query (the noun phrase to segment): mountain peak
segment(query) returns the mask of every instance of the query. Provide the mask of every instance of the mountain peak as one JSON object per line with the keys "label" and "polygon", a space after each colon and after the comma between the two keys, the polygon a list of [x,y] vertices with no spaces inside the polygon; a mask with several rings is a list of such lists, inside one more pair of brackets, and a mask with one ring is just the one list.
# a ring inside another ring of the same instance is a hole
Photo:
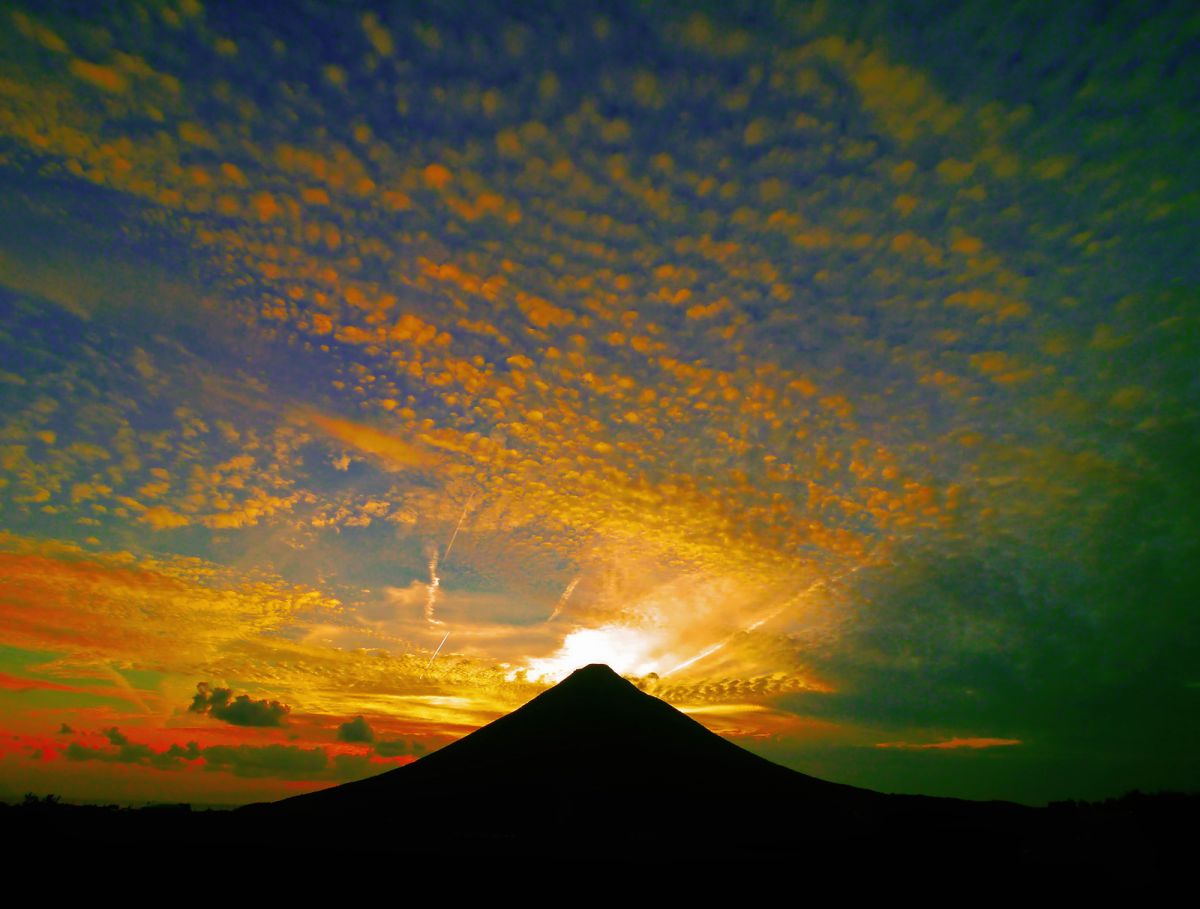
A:
{"label": "mountain peak", "polygon": [[568,677],[593,677],[600,678],[602,677],[621,678],[609,665],[602,663],[592,663],[573,671]]}
{"label": "mountain peak", "polygon": [[[621,676],[606,664],[594,663],[576,669],[560,682],[545,691],[515,713],[524,716],[549,709],[565,711],[564,720],[594,722],[594,711],[625,713],[632,711],[639,715],[651,705],[660,703],[644,693],[634,684]],[[571,716],[577,711],[579,716]]]}
{"label": "mountain peak", "polygon": [[592,663],[577,669],[570,673],[557,687],[564,685],[577,686],[582,685],[611,688],[635,687],[606,664],[600,663]]}

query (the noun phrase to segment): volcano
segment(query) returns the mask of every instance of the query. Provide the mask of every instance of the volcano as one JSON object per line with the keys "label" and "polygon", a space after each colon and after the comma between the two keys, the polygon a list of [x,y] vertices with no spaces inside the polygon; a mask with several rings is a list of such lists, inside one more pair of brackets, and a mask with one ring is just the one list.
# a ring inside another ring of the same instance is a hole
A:
{"label": "volcano", "polygon": [[278,802],[286,810],[351,810],[354,806],[384,802],[452,798],[464,792],[487,803],[525,800],[540,792],[568,801],[585,800],[616,807],[627,799],[702,799],[716,793],[746,797],[791,791],[816,800],[842,800],[871,795],[868,791],[818,780],[765,760],[716,735],[665,702],[643,692],[602,663],[584,667],[513,712],[417,762],[378,776]]}
{"label": "volcano", "polygon": [[[398,817],[415,819],[423,832],[420,849],[462,852],[519,852],[534,846],[553,855],[619,842],[634,850],[662,850],[693,842],[702,831],[738,831],[734,855],[749,856],[804,845],[828,850],[851,841],[877,840],[900,827],[960,831],[1004,827],[1003,819],[1026,810],[1017,805],[989,806],[949,799],[891,796],[814,778],[763,759],[718,736],[663,701],[645,693],[603,664],[585,666],[515,711],[413,764],[370,778],[272,803],[248,806],[236,813],[277,830],[392,829]],[[357,841],[380,842],[373,832]]]}

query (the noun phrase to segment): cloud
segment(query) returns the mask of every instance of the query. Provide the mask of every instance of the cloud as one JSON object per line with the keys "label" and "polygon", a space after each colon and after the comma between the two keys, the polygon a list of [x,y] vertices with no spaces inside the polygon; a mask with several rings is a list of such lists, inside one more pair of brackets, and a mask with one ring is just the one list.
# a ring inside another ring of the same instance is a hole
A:
{"label": "cloud", "polygon": [[164,667],[189,674],[225,659],[230,649],[273,645],[259,635],[290,626],[301,612],[337,611],[336,600],[262,577],[240,583],[213,563],[191,558],[140,559],[127,552],[94,552],[76,544],[0,533],[0,571],[10,582],[7,595],[0,604],[0,632],[10,646],[71,653],[76,662],[92,665],[97,661],[121,661],[136,667]]}
{"label": "cloud", "polygon": [[360,779],[380,770],[378,765],[373,765],[370,756],[366,754],[357,754],[339,753],[332,756],[330,771],[335,779],[342,780],[349,780]]}
{"label": "cloud", "polygon": [[411,469],[425,469],[437,465],[437,459],[422,448],[394,434],[360,423],[340,418],[331,417],[312,411],[303,411],[300,415],[302,419],[340,442],[375,456],[388,470]]}
{"label": "cloud", "polygon": [[122,734],[118,728],[113,727],[104,731],[103,733],[112,745],[119,746],[123,746],[129,744],[127,737]]}
{"label": "cloud", "polygon": [[65,751],[68,760],[77,761],[95,760],[116,763],[139,764],[148,764],[156,757],[156,753],[148,745],[132,742],[115,727],[104,730],[103,734],[112,747],[107,749],[90,747],[77,742],[70,743]]}
{"label": "cloud", "polygon": [[122,93],[128,90],[129,85],[127,77],[122,73],[112,67],[92,63],[81,59],[75,58],[69,61],[69,68],[72,73],[82,80],[107,92]]}
{"label": "cloud", "polygon": [[917,743],[900,741],[876,743],[874,747],[884,749],[925,750],[950,750],[965,749],[974,750],[1021,745],[1023,741],[1016,739],[977,737],[956,737],[944,741],[929,743]]}
{"label": "cloud", "polygon": [[375,741],[374,752],[382,757],[397,757],[407,755],[421,756],[428,749],[422,742],[408,741],[400,739]]}
{"label": "cloud", "polygon": [[232,689],[217,687],[212,689],[206,682],[197,683],[197,693],[193,698],[188,710],[193,713],[208,714],[232,725],[262,727],[275,727],[283,725],[292,708],[274,700],[253,700],[247,695],[232,696]]}
{"label": "cloud", "polygon": [[80,742],[71,742],[64,751],[68,760],[76,762],[100,762],[138,765],[168,771],[178,771],[199,761],[208,772],[225,772],[237,777],[254,779],[323,780],[360,778],[379,769],[366,756],[341,754],[331,756],[324,748],[275,744],[261,745],[219,745],[202,746],[193,741],[181,745],[176,743],[157,751],[148,745],[132,742],[115,727],[103,732],[111,747],[88,746]]}
{"label": "cloud", "polygon": [[69,692],[80,690],[76,687],[48,681],[17,676],[8,673],[0,672],[0,690],[23,692],[36,690]]}
{"label": "cloud", "polygon": [[342,742],[353,743],[369,743],[375,740],[374,733],[370,726],[360,714],[353,719],[339,725],[337,731],[337,739]]}
{"label": "cloud", "polygon": [[305,779],[324,778],[329,774],[330,763],[328,755],[323,748],[306,749],[299,746],[273,744],[264,746],[241,745],[237,746],[216,745],[199,749],[208,771],[227,771],[236,776],[253,778],[268,777],[291,779]]}

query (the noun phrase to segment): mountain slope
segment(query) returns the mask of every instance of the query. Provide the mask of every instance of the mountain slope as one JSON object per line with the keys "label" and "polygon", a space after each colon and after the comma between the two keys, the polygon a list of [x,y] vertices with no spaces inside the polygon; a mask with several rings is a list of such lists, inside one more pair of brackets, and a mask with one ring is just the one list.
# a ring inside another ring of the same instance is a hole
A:
{"label": "mountain slope", "polygon": [[[252,805],[237,811],[251,839],[262,841],[351,829],[364,848],[415,850],[420,853],[517,854],[531,847],[560,858],[592,858],[615,847],[679,856],[714,849],[710,839],[719,836],[722,855],[747,857],[789,853],[801,845],[813,855],[833,856],[852,843],[893,853],[937,842],[951,852],[1011,838],[1024,807],[883,794],[813,778],[760,758],[713,733],[664,702],[644,693],[602,664],[585,667],[513,712],[413,764],[371,778],[269,804]],[[403,835],[410,822],[420,835]]]}
{"label": "mountain slope", "polygon": [[522,788],[614,795],[655,793],[659,795],[722,792],[802,791],[816,797],[848,796],[865,791],[817,780],[767,761],[721,738],[664,702],[642,692],[605,665],[595,664],[581,669],[514,712],[411,765],[369,779],[289,800],[307,805],[418,796],[417,791],[470,791],[497,794],[503,789]]}

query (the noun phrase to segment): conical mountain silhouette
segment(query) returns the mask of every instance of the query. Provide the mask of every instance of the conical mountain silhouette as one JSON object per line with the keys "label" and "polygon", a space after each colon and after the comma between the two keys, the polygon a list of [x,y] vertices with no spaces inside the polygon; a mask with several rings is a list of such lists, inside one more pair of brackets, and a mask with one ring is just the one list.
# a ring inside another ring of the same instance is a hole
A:
{"label": "conical mountain silhouette", "polygon": [[[259,817],[273,829],[340,824],[371,832],[363,842],[386,830],[393,839],[396,817],[417,818],[424,834],[415,849],[517,852],[531,845],[557,855],[615,839],[633,848],[661,849],[665,839],[688,838],[703,829],[753,829],[756,835],[746,854],[762,854],[764,842],[795,843],[794,825],[802,818],[806,837],[819,830],[823,839],[847,837],[877,814],[879,794],[806,776],[756,756],[713,733],[668,704],[641,691],[603,664],[585,666],[515,711],[415,763],[374,777],[266,805],[250,806],[238,814]],[[548,831],[571,830],[569,842],[546,842]]]}
{"label": "conical mountain silhouette", "polygon": [[539,854],[553,859],[652,860],[665,857],[794,858],[799,847],[811,859],[831,868],[867,853],[896,864],[920,859],[932,848],[966,867],[1018,848],[1029,809],[1009,803],[982,803],[916,796],[889,795],[820,780],[769,762],[718,736],[663,701],[641,691],[603,664],[585,666],[515,711],[410,765],[370,778],[268,804],[239,809],[225,835],[248,844],[272,843],[302,849],[328,840],[330,850],[368,850],[430,856]]}
{"label": "conical mountain silhouette", "polygon": [[713,793],[793,790],[824,797],[865,792],[808,777],[747,752],[710,731],[660,699],[644,693],[605,665],[592,663],[513,712],[413,764],[379,776],[290,800],[298,805],[331,805],[365,799],[375,802],[402,794],[406,799],[418,796],[420,791],[484,791],[489,802],[515,790],[573,793],[611,798],[629,795],[700,795]]}

